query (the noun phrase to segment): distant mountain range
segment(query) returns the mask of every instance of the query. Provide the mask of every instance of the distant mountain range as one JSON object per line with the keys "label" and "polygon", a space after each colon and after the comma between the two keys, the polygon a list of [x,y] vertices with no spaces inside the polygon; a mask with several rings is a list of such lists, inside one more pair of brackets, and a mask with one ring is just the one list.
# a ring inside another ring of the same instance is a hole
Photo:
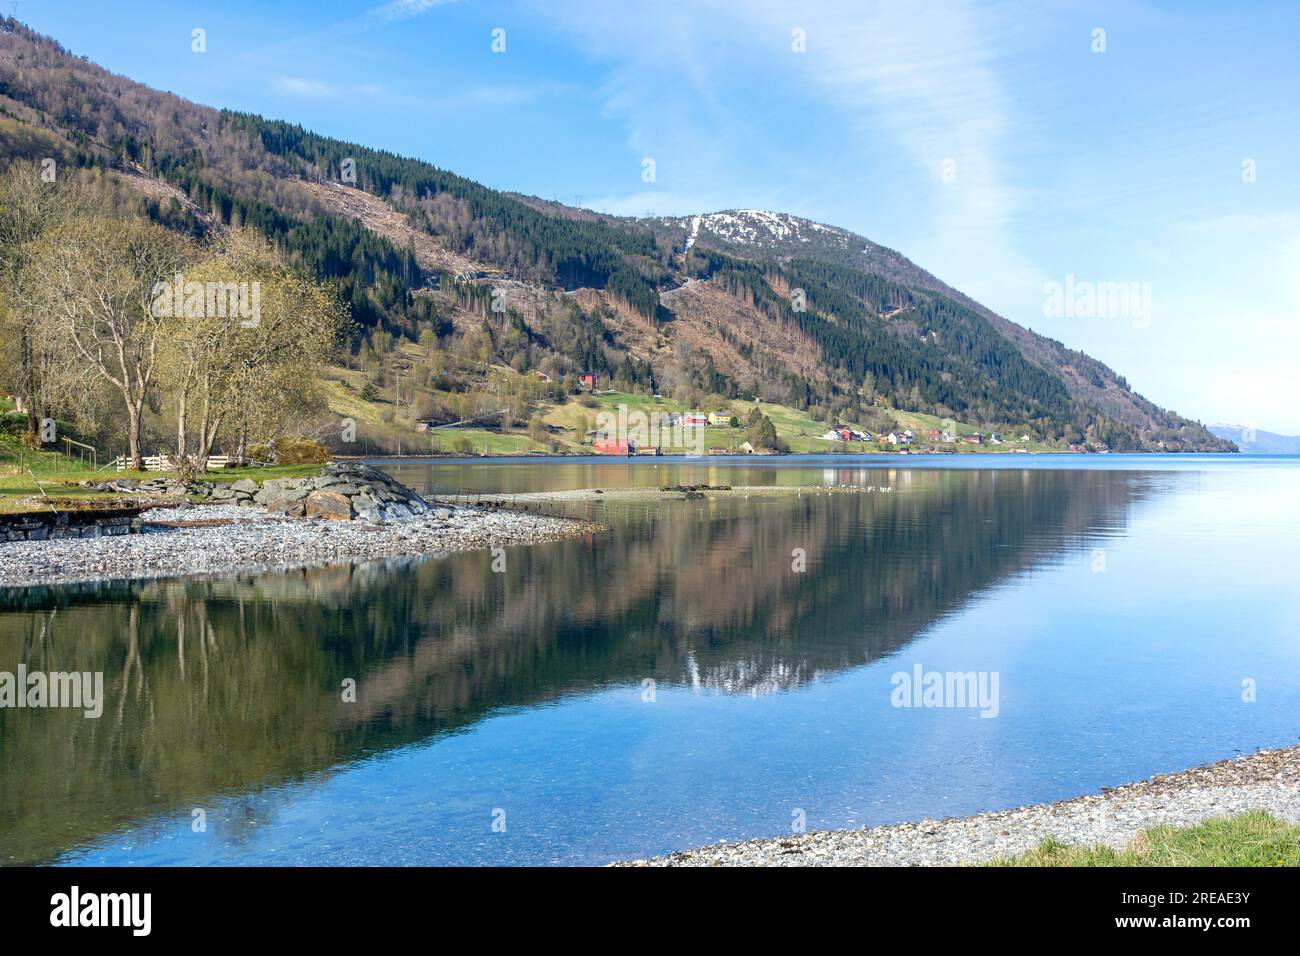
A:
{"label": "distant mountain range", "polygon": [[486,336],[492,364],[522,372],[546,368],[552,377],[588,370],[627,390],[759,398],[809,411],[820,419],[868,422],[897,408],[1030,435],[1059,447],[1074,443],[1119,451],[1233,451],[1231,442],[1135,393],[1124,378],[1092,357],[1014,323],[947,285],[897,252],[842,229],[775,212],[735,210],[681,218],[621,218],[491,189],[422,161],[315,134],[296,125],[205,107],[117,76],[10,19],[0,22],[0,158],[46,158],[97,171],[137,198],[138,214],[197,236],[238,225],[263,231],[296,263],[338,286],[361,330],[354,349],[380,332],[410,339],[434,330],[439,342]]}
{"label": "distant mountain range", "polygon": [[1207,427],[1211,432],[1220,438],[1233,442],[1242,452],[1258,454],[1300,454],[1300,436],[1287,436],[1238,425],[1214,424]]}

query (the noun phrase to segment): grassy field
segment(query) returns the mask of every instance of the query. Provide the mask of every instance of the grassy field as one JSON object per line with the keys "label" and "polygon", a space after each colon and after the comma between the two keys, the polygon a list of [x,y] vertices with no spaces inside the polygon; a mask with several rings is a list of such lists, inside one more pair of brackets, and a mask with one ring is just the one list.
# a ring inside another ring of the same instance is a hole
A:
{"label": "grassy field", "polygon": [[1300,827],[1279,821],[1265,813],[1254,812],[1233,817],[1209,820],[1195,826],[1182,828],[1158,827],[1144,831],[1127,846],[1119,850],[1101,846],[1087,847],[1068,846],[1051,840],[1045,841],[1033,850],[1015,857],[991,861],[990,866],[1103,867],[1212,866],[1218,867],[1300,866]]}
{"label": "grassy field", "polygon": [[42,487],[51,496],[81,498],[91,494],[83,489],[69,489],[66,485],[95,476],[95,472],[89,465],[55,452],[29,449],[24,446],[20,435],[8,430],[0,430],[0,511],[14,510],[16,500],[29,496],[40,496]]}
{"label": "grassy field", "polygon": [[[111,464],[97,469],[86,463],[55,452],[25,448],[19,436],[12,432],[0,430],[0,512],[6,513],[24,510],[32,506],[32,499],[52,498],[78,505],[108,504],[119,498],[117,494],[94,491],[77,486],[87,480],[102,481],[121,478],[141,480],[160,477],[158,472],[117,471]],[[259,483],[278,477],[301,477],[319,474],[321,465],[286,465],[257,468],[238,468],[218,470],[199,476],[198,480],[214,482],[249,478]]]}
{"label": "grassy field", "polygon": [[[629,414],[634,412],[666,414],[688,410],[668,399],[625,393],[607,392],[559,405],[547,406],[544,422],[561,429],[558,442],[573,450],[580,450],[579,442],[583,432],[596,427],[597,417],[602,411],[617,414],[620,404],[626,404]],[[699,409],[704,412],[729,409],[743,422],[755,405],[772,421],[779,437],[785,441],[793,453],[843,452],[866,453],[882,450],[874,443],[848,443],[829,441],[821,437],[827,430],[827,424],[791,407],[775,404],[733,400]],[[1050,446],[1035,442],[1022,443],[1006,437],[1004,445],[944,444],[942,449],[959,453],[1010,453],[1014,447],[1036,452],[1054,451]],[[745,429],[709,426],[703,429],[702,447],[734,450],[745,441]],[[929,415],[892,410],[890,414],[903,428],[911,428],[918,437],[917,446],[925,443],[921,436],[930,429],[943,430],[944,420]],[[956,423],[957,432],[973,432],[980,429],[968,423]],[[662,448],[665,453],[686,449],[664,444]],[[861,423],[849,423],[863,431]]]}
{"label": "grassy field", "polygon": [[[793,453],[875,453],[887,449],[875,443],[846,443],[822,439],[828,424],[789,406],[718,398],[698,409],[687,409],[671,399],[631,393],[605,392],[540,404],[536,410],[548,432],[535,437],[523,428],[453,427],[423,433],[416,428],[405,403],[399,407],[386,393],[370,401],[360,396],[366,380],[363,372],[338,367],[329,369],[320,382],[331,415],[354,420],[358,427],[357,455],[382,454],[399,450],[402,455],[461,454],[505,456],[545,453],[592,454],[584,435],[597,427],[601,413],[619,414],[620,405],[650,417],[694,410],[704,412],[730,410],[742,423],[756,404],[772,422],[777,433]],[[94,493],[70,486],[97,473],[88,465],[54,452],[25,450],[15,432],[0,429],[0,509],[12,508],[12,500],[42,494],[30,470],[44,486],[47,493],[69,498],[94,497]],[[664,429],[650,439],[666,454],[717,451],[738,452],[747,435],[744,427],[709,426],[699,429]],[[1039,453],[1057,450],[1037,442],[1021,443],[1008,433],[1004,445],[939,444],[936,450],[955,453],[1006,453],[1018,448]],[[891,410],[887,414],[903,428],[911,428],[918,438],[913,450],[926,446],[925,432],[945,427],[942,419],[920,413]],[[248,476],[258,481],[290,474],[276,468],[223,473],[225,478]],[[107,469],[96,474],[139,478],[144,476]],[[956,423],[959,433],[980,430],[970,423]],[[0,398],[0,412],[12,413],[12,406]],[[494,368],[497,373],[512,374],[508,368]],[[860,430],[874,430],[849,422]]]}
{"label": "grassy field", "polygon": [[[562,402],[542,401],[534,409],[549,431],[535,436],[522,426],[509,428],[453,427],[425,433],[417,430],[409,401],[416,395],[409,378],[399,406],[393,384],[377,390],[371,399],[361,398],[368,376],[356,369],[330,367],[322,378],[322,387],[331,414],[357,422],[360,454],[377,454],[380,448],[409,455],[440,454],[512,455],[546,453],[591,454],[591,446],[583,437],[597,427],[601,412],[617,413],[622,404],[630,413],[659,414],[729,410],[743,422],[755,404],[771,419],[778,435],[793,453],[872,453],[896,449],[871,443],[845,443],[823,439],[829,424],[787,405],[715,398],[705,400],[699,408],[688,408],[669,398],[612,391],[574,397]],[[997,427],[1005,441],[1002,445],[927,442],[924,435],[932,429],[944,431],[944,419],[918,412],[884,409],[883,414],[903,428],[911,428],[917,438],[913,450],[929,445],[939,451],[955,453],[1009,453],[1013,451],[1049,452],[1059,450],[1037,442],[1020,442],[1009,426]],[[733,452],[746,440],[745,428],[712,427],[688,430],[685,436],[666,428],[649,442],[668,454],[714,449]],[[401,347],[403,360],[413,363],[420,361],[421,347],[408,342]],[[968,422],[956,422],[953,430],[962,433],[990,430]],[[490,375],[510,377],[519,374],[504,366],[493,366]],[[860,430],[877,431],[861,422],[844,422]]]}
{"label": "grassy field", "polygon": [[[86,480],[105,481],[115,479],[145,480],[160,477],[160,472],[118,471],[111,468],[99,471],[87,469],[48,470],[37,473],[37,479],[26,473],[9,473],[0,458],[0,514],[27,510],[46,498],[81,506],[107,505],[121,498],[117,493],[96,491],[77,486],[79,482]],[[259,484],[274,478],[313,476],[320,473],[321,465],[285,465],[250,468],[217,469],[195,480],[211,482],[226,482],[248,477]]]}
{"label": "grassy field", "polygon": [[393,448],[400,447],[403,455],[421,455],[445,453],[459,453],[463,442],[468,440],[473,454],[502,455],[522,454],[547,450],[547,446],[534,440],[522,429],[503,430],[468,427],[441,429],[431,432],[419,432],[408,419],[409,411],[405,408],[399,410],[394,403],[386,399],[367,401],[359,395],[365,379],[361,373],[346,369],[331,369],[329,378],[322,380],[322,386],[330,411],[341,418],[350,418],[357,422],[362,454],[370,453],[366,439],[381,441]]}
{"label": "grassy field", "polygon": [[546,446],[535,441],[522,431],[502,431],[480,428],[459,428],[439,429],[429,433],[417,433],[431,453],[458,453],[467,441],[471,453],[483,455],[515,455],[546,451]]}

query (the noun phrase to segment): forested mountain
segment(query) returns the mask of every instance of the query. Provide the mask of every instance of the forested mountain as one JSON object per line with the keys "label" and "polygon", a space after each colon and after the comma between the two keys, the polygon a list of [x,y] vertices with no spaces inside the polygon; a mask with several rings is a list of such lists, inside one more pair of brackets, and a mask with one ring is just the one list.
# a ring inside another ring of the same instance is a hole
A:
{"label": "forested mountain", "polygon": [[843,230],[775,213],[741,211],[678,219],[620,219],[490,189],[420,160],[322,136],[290,123],[201,106],[110,73],[10,19],[0,29],[0,155],[4,161],[54,158],[67,167],[117,184],[131,212],[199,238],[235,226],[265,233],[295,265],[334,285],[351,307],[357,329],[347,361],[381,370],[394,341],[410,338],[444,355],[424,377],[432,418],[450,419],[464,413],[464,392],[483,386],[467,370],[505,365],[517,372],[541,371],[562,390],[579,371],[595,371],[624,389],[669,394],[693,403],[715,396],[781,402],[824,419],[868,420],[878,409],[903,409],[1032,433],[1048,443],[1084,442],[1119,450],[1232,450],[1231,443],[1133,393],[1123,379],[1097,361],[999,317],[894,252]]}

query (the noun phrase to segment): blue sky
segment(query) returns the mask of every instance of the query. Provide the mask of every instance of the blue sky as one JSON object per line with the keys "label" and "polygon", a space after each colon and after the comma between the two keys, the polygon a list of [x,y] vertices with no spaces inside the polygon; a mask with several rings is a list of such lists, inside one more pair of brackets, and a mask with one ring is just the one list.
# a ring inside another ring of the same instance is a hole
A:
{"label": "blue sky", "polygon": [[[1006,316],[1107,361],[1150,399],[1193,417],[1300,434],[1300,6],[1291,3],[1017,3],[722,0],[456,0],[359,3],[323,2],[120,3],[19,0],[18,17],[110,69],[197,101],[297,121],[317,131],[418,157],[491,185],[624,214],[704,212],[737,207],[781,210],[851,229],[895,249]],[[1046,315],[1045,283],[1075,281],[1149,283],[1150,319]],[[191,52],[191,30],[206,30],[207,53]],[[655,159],[656,182],[642,182],[642,160]],[[493,53],[493,29],[505,30],[505,52]]]}

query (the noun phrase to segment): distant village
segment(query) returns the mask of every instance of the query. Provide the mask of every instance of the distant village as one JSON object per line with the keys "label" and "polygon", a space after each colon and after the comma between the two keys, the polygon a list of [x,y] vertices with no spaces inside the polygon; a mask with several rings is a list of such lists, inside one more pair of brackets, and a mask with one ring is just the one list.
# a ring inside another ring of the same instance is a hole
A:
{"label": "distant village", "polygon": [[[707,412],[694,410],[655,412],[650,432],[675,431],[679,438],[697,429],[736,429],[739,433],[722,445],[704,447],[703,441],[682,440],[656,444],[655,439],[633,434],[614,436],[597,429],[587,430],[583,437],[593,454],[603,456],[653,456],[676,452],[664,450],[663,443],[670,449],[693,448],[710,455],[769,454],[777,451],[746,439],[736,443],[733,438],[745,434],[746,424],[732,410],[723,408]],[[846,424],[834,424],[817,437],[838,447],[827,447],[826,452],[851,451],[854,445],[865,446],[859,452],[878,450],[917,454],[930,454],[954,445],[997,446],[1008,445],[1007,452],[1029,454],[1028,444],[1035,440],[1028,434],[1009,439],[997,432],[960,432],[930,428],[917,432],[910,428],[875,433]],[[600,376],[597,372],[584,372],[576,376],[580,390],[591,395],[614,394],[610,389],[602,390]],[[1068,451],[1077,453],[1109,451],[1105,446],[1087,446],[1071,444]],[[422,421],[417,424],[423,430],[431,430],[435,423]],[[551,381],[546,373],[538,370],[533,373],[542,381]],[[700,438],[717,436],[717,432],[701,433]]]}
{"label": "distant village", "polygon": [[[911,446],[916,440],[916,435],[911,429],[895,432],[893,431],[874,436],[870,432],[856,430],[846,426],[838,426],[831,429],[821,436],[824,440],[842,442],[873,442],[895,446]],[[930,429],[922,433],[924,439],[931,442],[1002,445],[1004,440],[996,431],[986,435],[982,433],[951,434],[942,432],[938,429]],[[1026,435],[1021,440],[1026,442],[1031,439]]]}

